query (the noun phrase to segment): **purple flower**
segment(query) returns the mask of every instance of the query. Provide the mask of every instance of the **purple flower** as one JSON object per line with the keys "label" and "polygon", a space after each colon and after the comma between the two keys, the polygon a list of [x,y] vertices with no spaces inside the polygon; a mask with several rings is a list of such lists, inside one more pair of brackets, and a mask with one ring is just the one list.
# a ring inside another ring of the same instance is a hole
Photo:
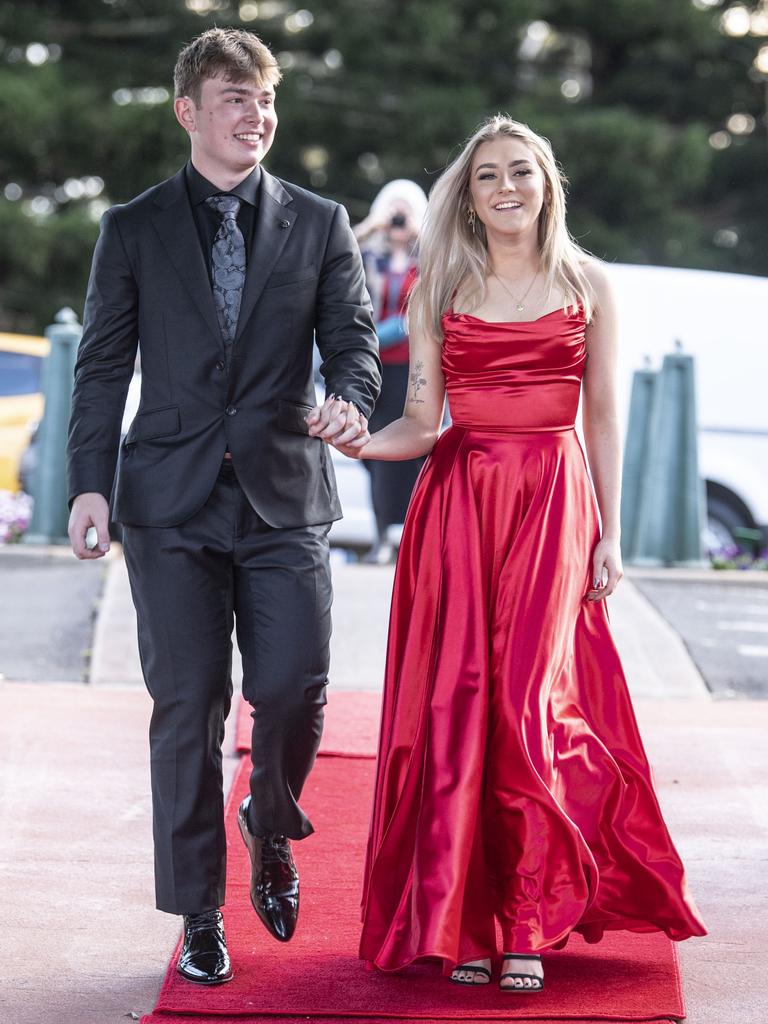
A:
{"label": "purple flower", "polygon": [[2,490],[0,494],[0,544],[4,544],[18,542],[28,527],[31,520],[33,500],[30,496],[22,492],[16,493]]}

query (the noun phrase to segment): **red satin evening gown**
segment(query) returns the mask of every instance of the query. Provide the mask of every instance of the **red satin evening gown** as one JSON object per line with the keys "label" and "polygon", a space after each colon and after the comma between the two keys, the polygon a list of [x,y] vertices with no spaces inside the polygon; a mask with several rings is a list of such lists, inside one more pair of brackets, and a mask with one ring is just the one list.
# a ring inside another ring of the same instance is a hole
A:
{"label": "red satin evening gown", "polygon": [[596,943],[607,929],[662,930],[677,941],[706,931],[687,890],[683,867],[664,823],[603,602],[587,602],[593,549],[600,536],[596,504],[574,424],[586,358],[584,316],[557,310],[529,323],[489,323],[467,314],[445,314],[442,363],[453,424],[438,440],[419,478],[409,507],[395,577],[388,646],[377,779],[365,874],[361,956],[384,970],[397,970],[422,957],[441,957],[447,974],[457,963],[495,954],[498,919],[504,951],[539,951],[562,947],[574,930]]}

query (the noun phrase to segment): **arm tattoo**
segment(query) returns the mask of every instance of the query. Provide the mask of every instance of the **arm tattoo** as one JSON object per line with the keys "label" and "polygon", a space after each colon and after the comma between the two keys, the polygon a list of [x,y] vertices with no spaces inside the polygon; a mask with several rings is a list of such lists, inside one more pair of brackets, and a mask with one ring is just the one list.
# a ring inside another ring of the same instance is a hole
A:
{"label": "arm tattoo", "polygon": [[411,385],[413,390],[411,400],[417,404],[423,404],[423,400],[418,397],[419,390],[427,385],[427,380],[421,375],[424,368],[424,362],[418,361],[415,365],[414,369],[410,376]]}

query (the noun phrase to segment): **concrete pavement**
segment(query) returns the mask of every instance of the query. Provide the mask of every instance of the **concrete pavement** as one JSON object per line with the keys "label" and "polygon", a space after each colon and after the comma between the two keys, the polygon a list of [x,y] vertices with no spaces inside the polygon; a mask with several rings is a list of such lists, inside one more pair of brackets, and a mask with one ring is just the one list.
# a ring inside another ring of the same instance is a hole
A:
{"label": "concrete pavement", "polygon": [[32,547],[22,544],[0,545],[0,678],[34,680],[83,682],[87,677],[95,614],[106,571],[103,561],[77,561],[66,546]]}
{"label": "concrete pavement", "polygon": [[[341,689],[381,689],[393,572],[392,567],[350,564],[339,558],[334,558],[335,595],[332,646],[332,686]],[[703,700],[707,698],[707,688],[678,635],[630,581],[626,580],[611,600],[609,614],[634,698],[643,698]],[[96,685],[143,685],[135,638],[136,624],[125,565],[121,558],[114,558],[111,564],[94,633],[91,661],[90,681]]]}
{"label": "concrete pavement", "polygon": [[[146,730],[150,706],[138,673],[133,619],[122,560],[115,551],[102,598],[91,663],[91,685],[63,683],[55,687],[25,681],[0,683],[0,882],[3,892],[4,926],[0,931],[0,962],[3,966],[0,1008],[1,1024],[114,1024],[151,1009],[178,931],[178,920],[154,911]],[[768,984],[763,967],[767,945],[764,922],[768,917],[764,880],[768,842],[768,776],[764,738],[768,724],[768,701],[712,701],[682,642],[646,600],[628,584],[611,601],[610,612],[670,827],[687,864],[692,888],[712,935],[680,945],[690,1024],[763,1024],[768,1016]],[[391,575],[390,569],[335,564],[336,588],[333,685],[350,689],[380,688]],[[229,776],[235,763],[229,733],[226,762]]]}

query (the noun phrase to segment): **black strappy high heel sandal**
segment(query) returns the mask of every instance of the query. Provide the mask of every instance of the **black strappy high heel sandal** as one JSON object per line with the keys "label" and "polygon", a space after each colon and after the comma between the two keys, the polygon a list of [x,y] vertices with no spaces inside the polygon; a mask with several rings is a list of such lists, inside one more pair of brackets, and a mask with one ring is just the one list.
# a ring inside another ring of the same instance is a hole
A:
{"label": "black strappy high heel sandal", "polygon": [[[473,987],[481,987],[489,983],[491,979],[491,971],[483,966],[468,964],[460,964],[454,968],[449,980],[453,983]],[[458,972],[471,972],[487,978],[486,982],[469,981],[453,977]]]}
{"label": "black strappy high heel sandal", "polygon": [[[544,987],[544,978],[529,972],[515,972],[505,971],[500,975],[500,987],[502,991],[518,994],[523,993],[537,993],[542,991]],[[502,963],[513,960],[535,960],[541,962],[541,956],[537,954],[510,954],[504,953]],[[529,979],[530,984],[511,985],[507,986],[501,984],[506,979]]]}

